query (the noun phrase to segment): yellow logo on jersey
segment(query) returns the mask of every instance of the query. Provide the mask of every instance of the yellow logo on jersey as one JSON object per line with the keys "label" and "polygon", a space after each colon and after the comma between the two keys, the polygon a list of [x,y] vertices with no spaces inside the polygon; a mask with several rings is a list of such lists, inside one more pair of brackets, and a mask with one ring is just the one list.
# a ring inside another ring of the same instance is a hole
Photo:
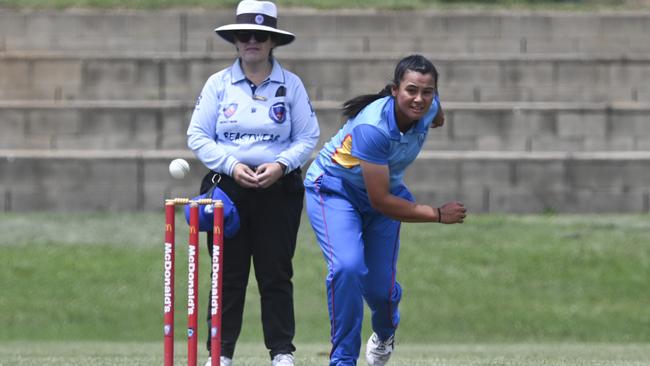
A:
{"label": "yellow logo on jersey", "polygon": [[359,160],[351,155],[352,141],[352,137],[349,133],[344,139],[340,147],[336,149],[336,150],[332,157],[332,160],[341,166],[349,169],[359,165]]}

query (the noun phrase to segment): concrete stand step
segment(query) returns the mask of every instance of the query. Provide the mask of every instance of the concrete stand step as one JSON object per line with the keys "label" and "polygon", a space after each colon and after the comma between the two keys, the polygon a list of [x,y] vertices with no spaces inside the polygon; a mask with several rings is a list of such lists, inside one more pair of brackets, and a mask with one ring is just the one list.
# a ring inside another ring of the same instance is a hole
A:
{"label": "concrete stand step", "polygon": [[[649,52],[650,11],[605,11],[591,12],[448,10],[435,9],[412,11],[401,11],[296,9],[282,7],[280,11],[279,26],[298,35],[296,41],[285,48],[296,52],[326,54],[334,52],[359,53],[391,52],[480,53],[485,52],[530,53]],[[214,10],[196,9],[153,10],[101,10],[73,9],[61,11],[0,9],[0,50],[116,51],[207,52],[232,50],[232,46],[219,38],[212,32],[215,27],[233,22],[234,18],[234,8]]]}
{"label": "concrete stand step", "polygon": [[[427,150],[531,151],[650,151],[650,103],[525,103],[513,102],[491,103],[463,103],[443,102],[447,122],[443,128],[432,130],[424,146]],[[78,149],[97,150],[128,149],[155,150],[186,149],[186,132],[195,103],[189,101],[0,101],[0,146],[6,148],[56,150]],[[320,146],[339,130],[342,122],[340,111],[341,102],[314,102],[321,130]]]}
{"label": "concrete stand step", "polygon": [[[598,153],[457,152],[423,152],[409,170],[405,181],[419,200],[438,205],[449,200],[462,200],[472,213],[491,212],[539,213],[546,212],[594,213],[607,212],[648,212],[650,204],[650,152]],[[143,150],[99,151],[75,150],[63,151],[21,150],[0,150],[0,208],[6,212],[39,210],[54,211],[115,211],[162,210],[164,198],[196,196],[201,178],[208,171],[186,150],[147,151]],[[191,165],[191,175],[181,180],[172,179],[167,170],[169,162],[178,157],[187,159]]]}
{"label": "concrete stand step", "polygon": [[[447,55],[439,53],[424,54],[431,58],[440,73],[439,90],[446,101],[469,102],[514,101],[555,102],[606,102],[613,101],[650,102],[650,54],[592,55],[568,55],[562,54],[528,55],[499,54]],[[105,100],[171,100],[196,98],[209,76],[233,63],[235,55],[231,53],[159,54],[133,53],[129,54],[91,53],[11,53],[0,53],[0,99]],[[334,53],[326,56],[289,54],[278,56],[284,67],[300,76],[312,100],[345,100],[354,96],[379,91],[390,81],[396,63],[403,55],[384,54],[354,55],[343,53]]]}

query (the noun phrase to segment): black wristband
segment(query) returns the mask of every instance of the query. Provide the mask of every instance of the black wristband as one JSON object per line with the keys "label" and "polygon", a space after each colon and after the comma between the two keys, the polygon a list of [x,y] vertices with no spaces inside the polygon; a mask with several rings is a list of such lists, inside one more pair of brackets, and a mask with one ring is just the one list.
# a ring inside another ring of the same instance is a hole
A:
{"label": "black wristband", "polygon": [[442,217],[441,210],[438,206],[437,210],[438,214],[438,223],[441,223],[442,221]]}

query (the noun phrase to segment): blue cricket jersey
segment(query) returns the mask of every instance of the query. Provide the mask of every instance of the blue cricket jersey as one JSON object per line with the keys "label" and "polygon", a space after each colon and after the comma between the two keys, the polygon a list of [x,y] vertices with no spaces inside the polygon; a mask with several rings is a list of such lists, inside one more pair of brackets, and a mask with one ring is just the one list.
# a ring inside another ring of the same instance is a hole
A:
{"label": "blue cricket jersey", "polygon": [[427,136],[431,124],[439,109],[439,100],[436,96],[430,108],[425,115],[410,128],[407,132],[403,133],[399,130],[395,116],[395,103],[393,97],[389,96],[378,99],[367,106],[356,116],[348,120],[335,136],[328,142],[323,147],[306,173],[305,186],[313,186],[317,179],[325,173],[330,176],[338,177],[349,183],[356,188],[365,191],[365,186],[360,165],[360,160],[382,165],[388,165],[390,174],[390,189],[394,189],[403,184],[403,178],[405,170],[415,159],[419,153]]}

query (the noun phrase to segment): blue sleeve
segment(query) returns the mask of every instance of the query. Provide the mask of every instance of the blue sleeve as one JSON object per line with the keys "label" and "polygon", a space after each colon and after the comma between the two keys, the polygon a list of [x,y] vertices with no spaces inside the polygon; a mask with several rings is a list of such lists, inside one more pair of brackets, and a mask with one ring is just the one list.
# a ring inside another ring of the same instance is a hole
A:
{"label": "blue sleeve", "polygon": [[440,100],[438,94],[436,94],[432,103],[432,105],[431,107],[434,111],[434,118],[436,116],[441,106]]}
{"label": "blue sleeve", "polygon": [[388,161],[390,149],[390,140],[387,134],[382,130],[376,126],[364,124],[357,125],[359,126],[354,127],[351,133],[352,137],[352,144],[351,155],[361,160],[376,164],[387,165]]}

